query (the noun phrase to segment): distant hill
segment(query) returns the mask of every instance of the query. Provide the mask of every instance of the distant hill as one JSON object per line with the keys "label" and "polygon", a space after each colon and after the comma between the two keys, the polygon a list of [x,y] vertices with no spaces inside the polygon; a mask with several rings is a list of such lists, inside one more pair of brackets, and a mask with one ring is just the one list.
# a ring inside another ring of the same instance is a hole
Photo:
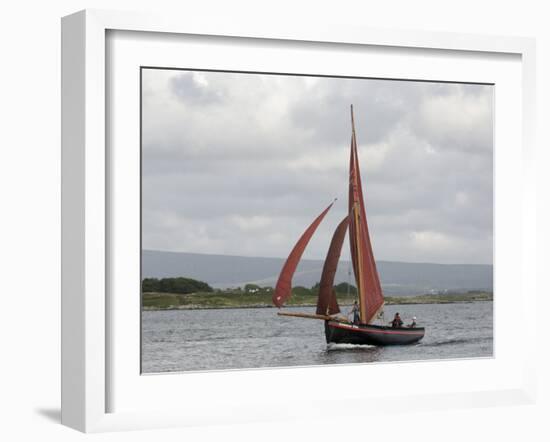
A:
{"label": "distant hill", "polygon": [[[284,261],[282,258],[268,258],[202,254],[145,250],[142,254],[142,278],[186,277],[203,281],[216,288],[243,287],[247,282],[265,286],[274,286]],[[384,261],[376,261],[384,294],[411,295],[446,290],[460,292],[471,290],[493,291],[493,265],[411,263]],[[293,280],[293,285],[310,287],[319,281],[323,264],[322,260],[305,260],[301,261]],[[340,261],[335,283],[348,282],[348,270],[350,266],[348,261]]]}

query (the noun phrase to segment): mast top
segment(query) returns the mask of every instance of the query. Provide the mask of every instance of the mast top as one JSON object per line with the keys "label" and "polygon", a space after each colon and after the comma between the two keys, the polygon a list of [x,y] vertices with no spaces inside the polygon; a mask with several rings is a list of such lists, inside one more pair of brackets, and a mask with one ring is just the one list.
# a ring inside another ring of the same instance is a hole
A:
{"label": "mast top", "polygon": [[352,131],[354,134],[355,132],[354,115],[353,108],[353,104],[351,104],[350,107],[351,115]]}

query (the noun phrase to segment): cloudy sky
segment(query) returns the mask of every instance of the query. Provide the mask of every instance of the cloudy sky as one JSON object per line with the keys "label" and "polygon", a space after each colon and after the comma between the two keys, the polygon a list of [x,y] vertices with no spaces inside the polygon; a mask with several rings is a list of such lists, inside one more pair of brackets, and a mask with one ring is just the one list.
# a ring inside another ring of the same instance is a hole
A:
{"label": "cloudy sky", "polygon": [[378,260],[448,263],[492,263],[493,225],[493,86],[381,80],[328,78],[144,69],[142,77],[142,165],[142,240],[144,249],[253,256],[286,257],[305,227],[335,198],[339,198],[303,254],[308,258],[324,259],[335,226],[346,214],[350,138],[351,134],[349,107],[353,102],[368,221],[375,255]]}

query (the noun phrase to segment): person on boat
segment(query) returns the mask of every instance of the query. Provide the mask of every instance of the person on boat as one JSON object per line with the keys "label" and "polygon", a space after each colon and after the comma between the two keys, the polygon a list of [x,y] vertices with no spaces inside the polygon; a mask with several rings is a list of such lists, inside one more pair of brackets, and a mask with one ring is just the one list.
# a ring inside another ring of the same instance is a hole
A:
{"label": "person on boat", "polygon": [[413,316],[412,321],[408,326],[409,328],[413,328],[416,327],[417,323],[416,322],[416,316]]}
{"label": "person on boat", "polygon": [[354,324],[358,324],[360,319],[359,308],[357,301],[354,301],[351,312],[349,313],[354,316],[352,316],[352,323]]}
{"label": "person on boat", "polygon": [[403,322],[399,314],[400,313],[395,313],[394,319],[392,320],[391,324],[393,328],[398,328],[402,327],[403,323]]}

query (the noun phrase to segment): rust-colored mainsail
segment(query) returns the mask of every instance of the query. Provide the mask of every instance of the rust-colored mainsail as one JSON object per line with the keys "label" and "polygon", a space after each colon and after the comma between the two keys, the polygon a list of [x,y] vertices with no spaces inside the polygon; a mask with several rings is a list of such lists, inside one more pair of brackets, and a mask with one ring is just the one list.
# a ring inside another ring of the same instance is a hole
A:
{"label": "rust-colored mainsail", "polygon": [[272,299],[274,306],[281,307],[291,294],[291,288],[292,278],[303,253],[312,236],[323,219],[334,203],[331,203],[311,224],[302,235],[292,250],[285,263],[282,269],[273,294]]}
{"label": "rust-colored mainsail", "polygon": [[336,229],[332,238],[323,267],[319,289],[317,308],[316,313],[320,315],[333,315],[339,313],[340,309],[338,305],[333,287],[334,279],[337,269],[342,247],[349,223],[349,218],[347,215],[340,223]]}
{"label": "rust-colored mainsail", "polygon": [[360,322],[364,324],[372,322],[377,316],[384,304],[384,300],[371,245],[362,190],[361,178],[359,168],[353,110],[353,105],[351,109],[352,131],[350,161],[349,189],[350,245],[352,262],[359,296],[360,316]]}

